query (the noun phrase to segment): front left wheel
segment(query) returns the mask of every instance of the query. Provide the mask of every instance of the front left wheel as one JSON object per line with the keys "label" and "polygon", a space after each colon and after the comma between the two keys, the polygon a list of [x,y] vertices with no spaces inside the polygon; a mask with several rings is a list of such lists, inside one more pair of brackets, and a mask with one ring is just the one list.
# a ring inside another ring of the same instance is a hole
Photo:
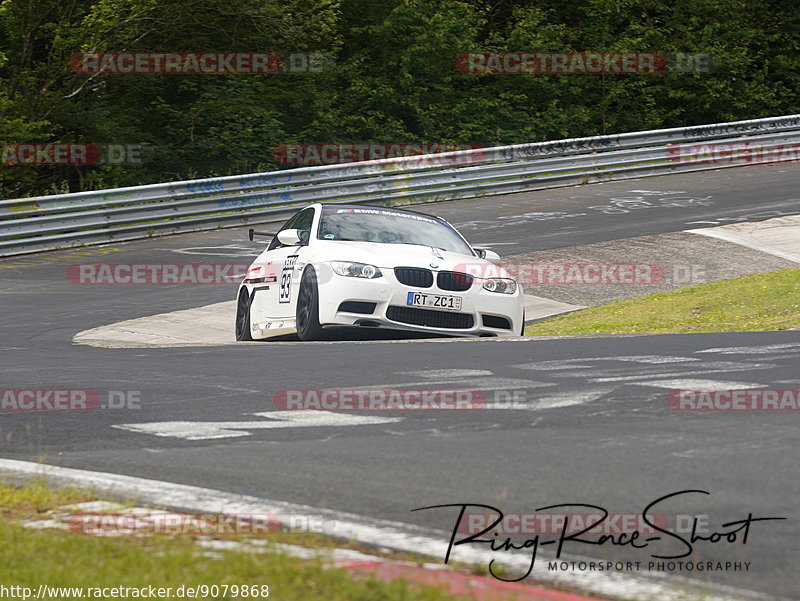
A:
{"label": "front left wheel", "polygon": [[296,309],[296,327],[298,336],[302,341],[318,340],[322,337],[323,331],[319,321],[319,296],[316,273],[312,266],[307,266],[302,276],[298,294]]}
{"label": "front left wheel", "polygon": [[253,341],[250,326],[250,310],[252,301],[252,297],[246,288],[241,289],[237,303],[237,310],[235,324],[235,335],[237,341]]}

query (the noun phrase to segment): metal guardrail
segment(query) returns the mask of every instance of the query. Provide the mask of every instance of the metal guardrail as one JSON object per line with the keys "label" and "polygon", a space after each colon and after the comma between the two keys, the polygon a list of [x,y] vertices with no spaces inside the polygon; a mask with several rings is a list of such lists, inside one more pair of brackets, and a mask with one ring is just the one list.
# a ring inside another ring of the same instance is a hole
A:
{"label": "metal guardrail", "polygon": [[406,204],[488,196],[602,181],[738,166],[735,159],[746,159],[747,164],[770,163],[798,159],[795,155],[754,157],[747,148],[732,149],[728,164],[713,162],[707,156],[675,158],[676,144],[711,141],[717,144],[757,144],[760,150],[780,149],[782,145],[800,143],[800,114],[772,118],[553,141],[334,165],[299,168],[272,172],[156,184],[124,188],[0,201],[0,256],[143,238],[156,235],[274,221],[299,206],[312,202]]}

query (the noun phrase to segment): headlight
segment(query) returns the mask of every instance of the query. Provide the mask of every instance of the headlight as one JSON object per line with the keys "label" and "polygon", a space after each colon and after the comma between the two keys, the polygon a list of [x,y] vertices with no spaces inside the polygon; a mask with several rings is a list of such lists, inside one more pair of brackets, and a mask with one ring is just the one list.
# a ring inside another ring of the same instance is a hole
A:
{"label": "headlight", "polygon": [[489,278],[484,281],[483,288],[488,291],[503,294],[515,294],[517,287],[516,280],[504,278]]}
{"label": "headlight", "polygon": [[381,277],[382,273],[378,267],[368,264],[339,261],[332,261],[331,265],[335,273],[342,276],[352,277],[367,278],[369,279]]}

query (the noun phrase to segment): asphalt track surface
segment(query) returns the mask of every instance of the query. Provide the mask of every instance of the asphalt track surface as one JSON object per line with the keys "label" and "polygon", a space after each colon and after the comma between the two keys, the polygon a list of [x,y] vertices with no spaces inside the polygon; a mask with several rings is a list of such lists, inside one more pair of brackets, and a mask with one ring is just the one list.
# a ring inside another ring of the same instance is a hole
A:
{"label": "asphalt track surface", "polygon": [[[800,549],[800,481],[795,454],[797,412],[695,412],[670,409],[666,393],[675,388],[800,388],[800,334],[796,332],[671,335],[512,341],[370,341],[317,344],[269,343],[207,348],[105,349],[72,345],[71,336],[88,328],[145,315],[200,306],[232,298],[235,286],[80,286],[65,279],[70,263],[247,262],[258,253],[241,228],[0,260],[0,348],[3,357],[1,389],[82,389],[132,392],[140,408],[78,412],[0,411],[0,456],[162,480],[345,511],[449,532],[456,517],[453,509],[410,511],[435,504],[480,503],[523,514],[551,504],[584,503],[602,506],[612,513],[640,513],[649,502],[673,492],[695,488],[712,494],[689,494],[659,505],[662,514],[707,515],[712,529],[747,516],[789,518],[781,522],[753,523],[746,545],[697,543],[691,560],[751,562],[748,571],[672,573],[791,599],[800,599],[795,557]],[[749,167],[607,183],[421,207],[456,223],[472,243],[492,246],[502,255],[800,213],[796,165]],[[270,418],[251,414],[275,411],[273,396],[279,390],[331,388],[481,389],[490,403],[508,391],[519,391],[525,408],[448,411],[355,412],[366,416],[399,418],[389,423],[285,428],[233,427],[237,436],[192,440],[143,432],[140,425],[167,422],[271,422]],[[598,558],[646,562],[651,554],[676,554],[684,548],[673,540],[651,549],[574,544],[565,551]]]}

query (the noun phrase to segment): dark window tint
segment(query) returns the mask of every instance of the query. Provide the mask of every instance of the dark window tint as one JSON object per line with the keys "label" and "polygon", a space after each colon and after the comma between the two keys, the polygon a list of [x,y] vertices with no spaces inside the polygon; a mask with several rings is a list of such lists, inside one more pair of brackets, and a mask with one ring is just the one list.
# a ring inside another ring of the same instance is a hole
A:
{"label": "dark window tint", "polygon": [[[307,242],[311,229],[314,216],[314,208],[309,208],[300,212],[291,218],[283,225],[279,231],[290,229],[298,229],[301,233],[301,239]],[[269,245],[268,250],[284,247],[285,245],[281,244],[276,235]],[[302,232],[306,232],[304,236]]]}

